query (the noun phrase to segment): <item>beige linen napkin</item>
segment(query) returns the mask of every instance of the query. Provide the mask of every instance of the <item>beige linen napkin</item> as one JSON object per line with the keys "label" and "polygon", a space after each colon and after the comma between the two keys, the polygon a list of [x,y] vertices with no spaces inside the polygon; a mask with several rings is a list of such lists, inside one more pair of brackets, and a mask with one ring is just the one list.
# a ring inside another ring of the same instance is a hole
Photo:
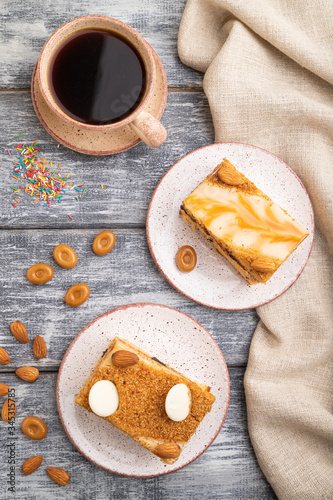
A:
{"label": "beige linen napkin", "polygon": [[333,0],[189,0],[181,22],[178,45],[180,58],[186,64],[205,73],[203,86],[209,101],[214,123],[217,142],[243,142],[259,146],[273,152],[293,167],[304,182],[314,206],[316,227],[314,247],[309,261],[301,277],[285,294],[257,310],[261,320],[253,336],[245,378],[249,433],[261,468],[280,499],[299,500],[333,499],[333,281],[332,272],[333,228],[333,22]]}

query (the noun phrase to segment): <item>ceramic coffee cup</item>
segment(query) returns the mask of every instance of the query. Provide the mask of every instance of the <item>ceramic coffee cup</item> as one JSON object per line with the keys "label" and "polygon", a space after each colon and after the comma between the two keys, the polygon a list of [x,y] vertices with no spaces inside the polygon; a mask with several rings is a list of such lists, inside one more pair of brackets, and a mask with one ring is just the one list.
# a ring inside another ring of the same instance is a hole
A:
{"label": "ceramic coffee cup", "polygon": [[[150,147],[157,147],[163,143],[168,135],[161,122],[144,110],[154,90],[156,75],[155,64],[151,47],[135,30],[123,22],[107,16],[92,15],[77,18],[70,21],[59,28],[52,34],[43,47],[38,61],[37,76],[40,89],[47,104],[61,119],[68,123],[84,129],[106,131],[129,125],[140,138]],[[70,116],[63,111],[55,99],[50,81],[50,63],[60,47],[77,32],[94,29],[114,32],[122,37],[135,47],[141,57],[145,68],[146,82],[144,94],[137,107],[127,116],[119,121],[100,125],[91,124],[79,121]]]}

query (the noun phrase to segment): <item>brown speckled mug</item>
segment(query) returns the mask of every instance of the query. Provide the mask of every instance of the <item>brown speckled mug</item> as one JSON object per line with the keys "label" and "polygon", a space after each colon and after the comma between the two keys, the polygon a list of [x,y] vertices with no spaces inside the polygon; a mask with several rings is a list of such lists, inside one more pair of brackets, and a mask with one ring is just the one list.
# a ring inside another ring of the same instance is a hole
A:
{"label": "brown speckled mug", "polygon": [[[150,147],[157,147],[163,143],[167,136],[166,130],[160,122],[145,110],[147,104],[153,93],[156,77],[156,70],[152,50],[148,43],[132,28],[121,21],[110,17],[94,15],[77,18],[68,22],[55,31],[46,42],[41,52],[37,68],[37,76],[39,85],[44,98],[51,109],[63,120],[68,123],[84,129],[99,131],[107,131],[129,125],[138,136]],[[136,49],[140,56],[144,65],[146,82],[143,95],[137,106],[128,116],[115,122],[103,124],[93,124],[77,120],[65,112],[58,103],[54,93],[53,85],[50,81],[50,64],[60,47],[75,34],[86,30],[98,30],[111,32],[117,34],[124,39]]]}

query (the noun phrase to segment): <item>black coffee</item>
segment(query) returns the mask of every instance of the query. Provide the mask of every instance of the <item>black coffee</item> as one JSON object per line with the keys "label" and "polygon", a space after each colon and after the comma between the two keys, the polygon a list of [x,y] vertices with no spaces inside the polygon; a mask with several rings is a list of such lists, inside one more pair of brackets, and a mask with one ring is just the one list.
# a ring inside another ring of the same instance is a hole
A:
{"label": "black coffee", "polygon": [[50,76],[49,81],[52,93],[59,107],[68,115],[81,122],[96,125],[110,124],[126,118],[139,104],[145,92],[146,82],[146,76],[143,60],[134,46],[115,32],[91,29],[78,32],[65,42],[55,55],[50,65]]}

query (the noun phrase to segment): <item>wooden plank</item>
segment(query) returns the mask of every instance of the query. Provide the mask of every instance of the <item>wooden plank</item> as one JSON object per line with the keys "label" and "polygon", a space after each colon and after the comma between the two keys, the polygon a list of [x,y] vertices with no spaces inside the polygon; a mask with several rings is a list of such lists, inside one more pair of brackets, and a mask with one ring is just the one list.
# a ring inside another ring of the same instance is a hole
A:
{"label": "wooden plank", "polygon": [[201,86],[203,75],[183,65],[179,59],[177,51],[177,42],[179,23],[187,0],[183,0],[175,2],[148,0],[139,1],[125,0],[110,3],[106,0],[95,2],[88,0],[83,0],[79,2],[70,2],[66,0],[58,0],[56,6],[53,2],[32,0],[28,2],[3,2],[0,12],[1,38],[0,64],[1,68],[0,88],[29,88],[33,69],[43,45],[49,36],[60,26],[71,19],[84,15],[97,14],[110,16],[121,20],[130,25],[135,29],[149,42],[159,55],[165,68],[169,85],[181,85]]}
{"label": "wooden plank", "polygon": [[[77,2],[62,0],[56,2],[32,0],[28,2],[3,2],[0,11],[0,127],[2,131],[0,146],[0,229],[0,264],[3,271],[0,280],[0,295],[2,307],[0,318],[0,345],[7,349],[12,359],[9,365],[0,365],[0,380],[15,388],[18,411],[16,423],[16,494],[6,491],[9,470],[8,425],[0,419],[1,437],[0,458],[1,498],[58,499],[150,499],[154,500],[249,499],[267,500],[276,498],[257,465],[247,432],[243,379],[250,341],[259,318],[253,310],[234,312],[208,309],[189,300],[173,289],[158,271],[149,253],[144,229],[147,209],[152,194],[161,177],[175,161],[190,151],[214,141],[214,132],[208,103],[201,89],[203,75],[183,65],[177,55],[178,26],[187,0],[176,2],[145,0],[124,0],[115,2],[84,0]],[[142,480],[119,477],[96,467],[80,455],[68,439],[61,425],[55,402],[56,371],[69,344],[81,329],[96,316],[119,305],[135,302],[156,302],[180,309],[199,321],[213,336],[221,348],[229,367],[231,386],[230,408],[224,427],[214,443],[197,461],[178,472],[164,477]],[[34,113],[29,91],[31,74],[45,40],[60,25],[72,18],[93,13],[112,16],[127,22],[146,38],[159,54],[166,71],[170,92],[162,121],[168,131],[168,139],[162,147],[152,150],[141,144],[129,151],[109,157],[90,157],[72,151],[60,145],[46,133]],[[16,209],[11,204],[14,197],[9,187],[16,182],[11,177],[11,162],[5,147],[16,142],[13,136],[26,132],[31,140],[37,139],[46,158],[62,165],[62,171],[71,172],[71,179],[88,187],[84,202],[76,202],[74,197],[64,198],[61,204],[48,209],[24,196],[18,196],[21,202]],[[49,424],[49,434],[44,441],[34,442],[25,437],[19,428],[23,418],[31,413],[41,416]],[[90,249],[93,238],[103,227],[113,229],[117,237],[117,245],[110,255],[101,258],[95,256]],[[41,261],[51,263],[56,271],[52,282],[40,287],[29,284],[24,273],[31,264]],[[79,265],[71,271],[62,269],[53,262],[52,251],[57,243],[65,243],[74,247],[79,257]],[[76,309],[69,308],[63,301],[68,286],[85,280],[91,287],[91,296],[86,304]],[[67,487],[61,488],[52,482],[45,473],[46,466],[60,466],[69,471],[72,481]],[[39,379],[34,385],[21,381],[13,373],[17,367],[28,364],[36,366],[42,371]],[[31,339],[27,345],[19,344],[9,332],[9,323],[19,318],[26,324]],[[40,453],[45,457],[42,467],[31,476],[25,477],[20,470],[24,459]],[[32,354],[32,340],[36,334],[43,335],[48,345],[47,359],[37,361]]]}
{"label": "wooden plank", "polygon": [[[208,103],[203,93],[184,92],[175,92],[169,93],[167,104],[162,120],[169,134],[166,143],[154,150],[142,143],[131,149],[122,153],[105,157],[88,156],[73,151],[57,143],[44,129],[38,120],[34,112],[29,92],[1,92],[0,97],[0,129],[4,131],[0,139],[0,175],[3,180],[0,190],[0,228],[69,227],[107,227],[112,220],[112,226],[144,226],[149,202],[156,185],[164,173],[182,156],[195,149],[214,141],[213,128]],[[12,160],[7,153],[7,146],[17,144],[15,135],[27,133],[27,141],[38,140],[42,156],[55,165],[61,164],[61,172],[71,174],[71,180],[88,188],[80,203],[75,200],[74,191],[65,195],[60,204],[54,203],[50,209],[40,202],[34,203],[28,195],[21,193],[18,197],[20,203],[15,209],[12,205],[15,196],[10,186],[18,187],[21,183],[12,177]],[[71,214],[74,219],[69,219],[67,214]],[[105,187],[102,191],[101,184]]]}
{"label": "wooden plank", "polygon": [[[39,498],[56,499],[70,498],[79,500],[86,499],[92,500],[97,499],[104,500],[108,498],[120,499],[185,500],[218,499],[229,500],[254,499],[267,500],[276,498],[258,466],[247,433],[245,404],[243,388],[244,369],[232,369],[230,373],[231,381],[231,397],[229,411],[221,432],[211,447],[193,463],[177,472],[163,477],[148,479],[127,478],[111,474],[95,466],[82,456],[71,443],[64,432],[58,414],[55,401],[56,373],[41,374],[38,380],[33,384],[25,383],[12,374],[1,374],[0,381],[7,383],[15,390],[17,407],[15,451],[16,457],[15,472],[16,496],[4,490],[9,469],[8,459],[9,447],[4,445],[9,443],[9,435],[5,437],[0,448],[1,477],[3,488],[1,498],[28,498],[32,500]],[[49,428],[48,436],[43,440],[38,442],[30,440],[22,433],[20,426],[23,418],[31,414],[39,416],[45,420]],[[70,483],[65,487],[61,488],[50,480],[45,472],[48,466],[59,466],[67,470],[71,477]],[[43,455],[43,462],[40,468],[30,476],[24,476],[21,471],[21,464],[28,458],[37,454]],[[7,433],[8,424],[0,420],[1,433]]]}
{"label": "wooden plank", "polygon": [[[67,348],[72,340],[86,324],[99,315],[113,308],[127,303],[146,302],[161,303],[181,310],[193,317],[207,329],[218,343],[229,366],[246,365],[250,340],[257,323],[258,318],[254,310],[240,311],[221,311],[210,309],[195,303],[178,292],[165,280],[153,262],[148,248],[144,229],[116,229],[115,233],[117,240],[113,251],[104,257],[97,257],[90,248],[97,230],[48,231],[44,230],[16,230],[0,232],[0,267],[5,271],[0,275],[2,312],[0,322],[0,345],[7,349],[12,361],[10,365],[0,365],[1,370],[13,369],[18,366],[33,364],[49,369],[58,367]],[[39,262],[50,263],[54,269],[54,277],[49,283],[40,286],[29,283],[24,275],[28,267]],[[91,287],[91,294],[87,302],[78,308],[71,308],[64,303],[65,291],[72,285],[80,282],[85,282]],[[60,243],[67,244],[75,249],[79,260],[77,266],[70,270],[63,269],[56,264],[52,257],[53,248]],[[9,331],[9,324],[16,320],[21,320],[26,326],[31,339],[28,344],[19,344]],[[32,340],[37,333],[45,338],[49,350],[47,358],[37,362],[32,353]]]}

